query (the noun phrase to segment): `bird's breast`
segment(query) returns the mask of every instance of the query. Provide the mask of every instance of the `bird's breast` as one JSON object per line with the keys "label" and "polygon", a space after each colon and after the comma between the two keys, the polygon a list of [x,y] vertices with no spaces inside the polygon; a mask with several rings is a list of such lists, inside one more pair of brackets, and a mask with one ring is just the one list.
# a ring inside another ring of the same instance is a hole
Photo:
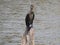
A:
{"label": "bird's breast", "polygon": [[32,14],[29,16],[31,21],[33,18],[33,14]]}

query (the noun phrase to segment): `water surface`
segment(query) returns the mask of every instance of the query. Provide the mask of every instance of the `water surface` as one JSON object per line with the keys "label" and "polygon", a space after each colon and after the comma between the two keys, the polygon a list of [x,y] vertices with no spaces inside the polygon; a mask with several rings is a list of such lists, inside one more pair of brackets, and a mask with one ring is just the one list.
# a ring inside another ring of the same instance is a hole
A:
{"label": "water surface", "polygon": [[21,37],[25,30],[25,17],[27,13],[29,10],[30,6],[30,2],[34,4],[35,8],[34,12],[35,12],[34,28],[35,30],[35,45],[60,45],[60,0],[0,0],[0,45],[20,45],[21,43]]}

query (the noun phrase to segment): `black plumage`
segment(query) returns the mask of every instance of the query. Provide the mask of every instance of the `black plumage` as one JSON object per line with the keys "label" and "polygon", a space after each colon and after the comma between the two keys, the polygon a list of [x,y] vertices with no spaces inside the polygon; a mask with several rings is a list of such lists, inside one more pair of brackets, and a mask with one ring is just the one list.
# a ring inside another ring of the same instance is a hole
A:
{"label": "black plumage", "polygon": [[30,24],[33,24],[34,17],[34,13],[32,13],[32,17],[30,18],[31,15],[29,14],[27,14],[25,19],[26,25],[28,28]]}
{"label": "black plumage", "polygon": [[32,5],[31,4],[30,11],[26,16],[25,18],[26,28],[27,28],[26,33],[28,33],[33,26],[33,21],[35,16],[34,13],[33,8],[35,7]]}

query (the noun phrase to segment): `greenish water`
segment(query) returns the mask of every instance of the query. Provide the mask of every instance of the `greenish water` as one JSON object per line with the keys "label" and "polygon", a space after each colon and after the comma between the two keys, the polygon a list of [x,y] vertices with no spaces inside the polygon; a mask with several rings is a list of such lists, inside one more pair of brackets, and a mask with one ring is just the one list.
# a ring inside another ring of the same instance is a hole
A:
{"label": "greenish water", "polygon": [[21,43],[21,37],[25,30],[25,17],[29,10],[30,6],[30,2],[32,2],[34,4],[35,8],[34,12],[35,12],[34,28],[35,30],[35,45],[60,45],[60,0],[29,0],[31,1],[27,0],[0,0],[0,45],[20,45]]}

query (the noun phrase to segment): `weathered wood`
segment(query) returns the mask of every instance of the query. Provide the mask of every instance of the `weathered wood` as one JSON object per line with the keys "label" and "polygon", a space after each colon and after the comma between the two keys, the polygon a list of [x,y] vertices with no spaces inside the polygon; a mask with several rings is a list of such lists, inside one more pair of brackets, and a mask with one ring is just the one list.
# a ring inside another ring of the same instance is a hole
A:
{"label": "weathered wood", "polygon": [[31,28],[28,34],[24,34],[26,33],[26,30],[22,37],[22,40],[21,45],[34,45],[34,30],[35,29]]}
{"label": "weathered wood", "polygon": [[34,29],[32,28],[29,33],[30,40],[29,45],[34,45]]}

